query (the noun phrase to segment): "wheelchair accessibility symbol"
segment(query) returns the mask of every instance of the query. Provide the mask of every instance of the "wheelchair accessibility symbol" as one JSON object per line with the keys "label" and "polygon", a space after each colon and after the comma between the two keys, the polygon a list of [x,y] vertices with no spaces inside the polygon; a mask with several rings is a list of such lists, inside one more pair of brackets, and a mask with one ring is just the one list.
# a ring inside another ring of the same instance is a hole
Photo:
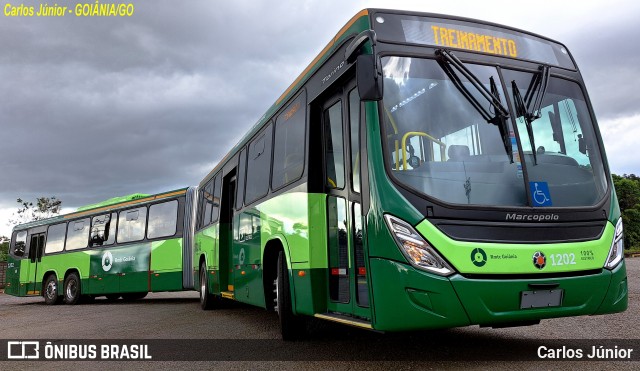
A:
{"label": "wheelchair accessibility symbol", "polygon": [[552,202],[547,182],[529,182],[530,186],[530,190],[532,197],[533,202],[533,206],[552,206]]}

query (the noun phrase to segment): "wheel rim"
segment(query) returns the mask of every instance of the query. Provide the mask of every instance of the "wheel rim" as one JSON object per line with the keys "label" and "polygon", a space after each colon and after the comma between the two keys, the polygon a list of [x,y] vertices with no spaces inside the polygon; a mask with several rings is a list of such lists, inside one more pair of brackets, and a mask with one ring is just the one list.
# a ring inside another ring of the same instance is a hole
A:
{"label": "wheel rim", "polygon": [[72,300],[74,299],[77,293],[77,285],[75,281],[76,280],[70,280],[67,284],[66,292],[67,298],[67,299]]}
{"label": "wheel rim", "polygon": [[55,280],[50,280],[47,284],[46,290],[46,294],[48,299],[54,299],[57,295],[57,286]]}
{"label": "wheel rim", "polygon": [[279,290],[278,279],[279,273],[278,271],[278,275],[274,281],[274,291],[275,295],[274,302],[274,309],[278,314],[279,315],[280,314],[279,301],[278,303],[279,297]]}
{"label": "wheel rim", "polygon": [[205,294],[206,288],[206,281],[205,283],[206,276],[203,271],[203,273],[201,273],[201,278],[200,276],[201,283],[200,298],[201,302],[204,302],[204,300],[206,293]]}

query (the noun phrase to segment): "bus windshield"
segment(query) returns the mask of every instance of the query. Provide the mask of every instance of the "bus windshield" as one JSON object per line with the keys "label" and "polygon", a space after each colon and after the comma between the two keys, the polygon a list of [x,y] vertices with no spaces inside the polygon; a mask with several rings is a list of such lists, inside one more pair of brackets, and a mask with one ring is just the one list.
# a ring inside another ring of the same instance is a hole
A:
{"label": "bus windshield", "polygon": [[[507,119],[508,134],[502,133],[498,124],[487,120],[480,110],[495,111],[464,76],[447,73],[438,60],[404,57],[383,57],[382,62],[384,73],[384,114],[387,167],[396,180],[417,191],[448,203],[496,206],[523,206],[546,207],[592,206],[602,199],[607,187],[602,158],[585,99],[578,84],[552,76],[548,81],[541,95],[537,118],[529,120],[529,133],[524,115],[517,116],[515,107],[510,107],[510,115],[516,118],[516,131],[511,124],[511,118]],[[500,102],[507,107],[500,77],[495,67],[465,63],[466,67],[487,89],[491,89],[491,80],[495,81],[493,89]],[[514,88],[524,97],[536,74],[502,69],[502,74],[510,101],[514,102]],[[516,135],[519,135],[523,153],[518,150]]]}

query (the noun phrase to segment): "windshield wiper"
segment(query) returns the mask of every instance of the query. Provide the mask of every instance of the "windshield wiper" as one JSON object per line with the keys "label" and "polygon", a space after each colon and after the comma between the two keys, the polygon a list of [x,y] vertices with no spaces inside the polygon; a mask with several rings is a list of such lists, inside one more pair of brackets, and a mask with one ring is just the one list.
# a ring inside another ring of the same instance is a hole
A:
{"label": "windshield wiper", "polygon": [[[541,117],[541,108],[544,96],[546,92],[549,80],[550,70],[547,65],[541,65],[539,68],[539,73],[534,74],[526,93],[524,99],[526,103],[527,113],[527,118],[532,122]],[[534,99],[535,94],[535,101]]]}
{"label": "windshield wiper", "polygon": [[[454,85],[471,104],[476,110],[487,122],[498,126],[506,152],[513,164],[513,153],[509,136],[507,120],[509,113],[507,108],[501,103],[499,93],[493,77],[490,78],[490,86],[491,90],[487,89],[477,77],[452,53],[446,50],[440,49],[436,51],[438,62],[440,66],[450,79]],[[472,85],[490,104],[494,108],[495,116],[477,100],[465,86],[457,74],[456,70],[466,78]]]}
{"label": "windshield wiper", "polygon": [[[513,163],[513,150],[509,134],[508,125],[507,121],[508,115],[500,115],[496,114],[496,115],[491,122],[498,126],[503,142],[506,151],[510,159],[510,163]],[[490,86],[492,95],[498,99],[498,102],[500,102],[500,95],[493,77],[490,77]],[[497,120],[500,122],[493,122]]]}
{"label": "windshield wiper", "polygon": [[532,150],[532,154],[535,166],[537,163],[537,154],[532,126],[532,122],[541,117],[541,108],[543,99],[547,89],[549,77],[549,67],[545,65],[541,65],[539,69],[539,73],[535,73],[531,80],[523,99],[519,91],[519,89],[515,80],[512,81],[512,87],[516,111],[516,115],[524,118],[525,124]]}

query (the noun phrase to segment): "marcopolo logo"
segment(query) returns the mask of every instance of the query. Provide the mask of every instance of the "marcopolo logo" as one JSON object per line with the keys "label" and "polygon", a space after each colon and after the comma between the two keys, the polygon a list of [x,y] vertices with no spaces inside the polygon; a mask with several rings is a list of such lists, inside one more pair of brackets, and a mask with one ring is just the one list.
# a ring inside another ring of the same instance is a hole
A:
{"label": "marcopolo logo", "polygon": [[561,218],[556,214],[528,214],[506,213],[506,221],[529,221],[540,222],[557,221]]}
{"label": "marcopolo logo", "polygon": [[113,262],[113,256],[111,252],[108,251],[104,253],[102,257],[102,267],[105,272],[107,272],[112,268]]}

